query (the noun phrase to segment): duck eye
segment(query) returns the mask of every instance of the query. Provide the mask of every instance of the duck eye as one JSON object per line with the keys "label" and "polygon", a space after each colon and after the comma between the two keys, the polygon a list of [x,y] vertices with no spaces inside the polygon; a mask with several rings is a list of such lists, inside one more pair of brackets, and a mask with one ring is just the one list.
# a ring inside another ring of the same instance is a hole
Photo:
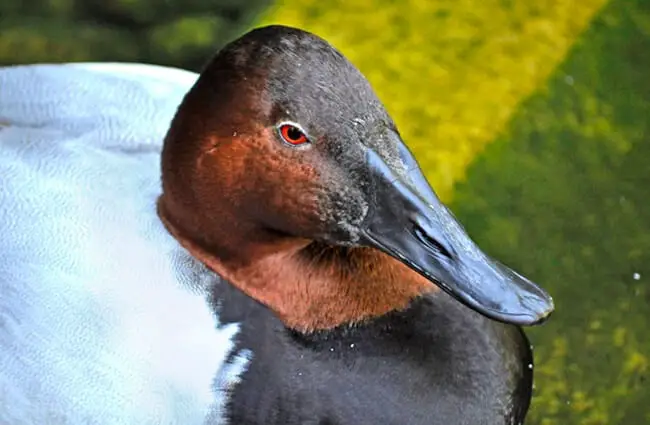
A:
{"label": "duck eye", "polygon": [[281,136],[286,143],[296,146],[309,142],[309,140],[302,130],[298,127],[294,125],[290,124],[283,124],[279,126],[279,131]]}

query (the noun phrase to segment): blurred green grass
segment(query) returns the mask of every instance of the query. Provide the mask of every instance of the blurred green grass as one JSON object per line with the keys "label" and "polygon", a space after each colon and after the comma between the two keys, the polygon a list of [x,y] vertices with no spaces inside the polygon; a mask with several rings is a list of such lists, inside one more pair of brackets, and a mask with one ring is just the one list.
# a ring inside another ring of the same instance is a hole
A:
{"label": "blurred green grass", "polygon": [[650,338],[646,335],[650,324],[650,211],[648,207],[650,184],[650,2],[643,0],[614,0],[601,12],[547,84],[521,106],[506,129],[469,168],[467,181],[457,186],[452,207],[474,237],[490,253],[542,283],[556,298],[557,310],[546,326],[529,331],[536,346],[536,392],[529,424],[601,425],[650,423]]}
{"label": "blurred green grass", "polygon": [[108,61],[119,62],[145,62],[197,70],[224,44],[241,33],[242,29],[254,22],[259,13],[270,4],[272,0],[28,0],[1,0],[0,5],[0,65],[42,62]]}

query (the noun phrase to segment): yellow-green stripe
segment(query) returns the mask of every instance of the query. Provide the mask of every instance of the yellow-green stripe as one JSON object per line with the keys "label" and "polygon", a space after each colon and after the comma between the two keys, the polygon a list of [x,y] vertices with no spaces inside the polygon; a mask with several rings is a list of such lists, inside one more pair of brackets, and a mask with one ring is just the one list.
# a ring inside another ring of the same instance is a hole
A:
{"label": "yellow-green stripe", "polygon": [[518,104],[544,82],[606,0],[561,1],[557,0],[520,1],[514,0],[356,0],[280,0],[263,16],[261,24],[277,23],[297,26],[321,35],[340,49],[366,74],[395,119],[407,143],[413,148],[440,196],[449,201],[455,181],[463,178],[466,167],[501,130],[516,109]]}

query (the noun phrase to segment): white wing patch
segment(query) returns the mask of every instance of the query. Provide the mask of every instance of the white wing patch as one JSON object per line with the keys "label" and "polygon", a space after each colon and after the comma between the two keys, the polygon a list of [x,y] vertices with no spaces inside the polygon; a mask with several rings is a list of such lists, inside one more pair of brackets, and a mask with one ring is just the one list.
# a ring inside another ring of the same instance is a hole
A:
{"label": "white wing patch", "polygon": [[216,277],[187,255],[167,233],[155,214],[155,201],[160,191],[159,158],[162,140],[179,102],[196,78],[196,74],[141,65],[101,64],[79,64],[5,68],[0,70],[0,198],[0,423],[9,425],[138,424],[204,424],[208,417],[221,425],[223,398],[245,370],[252,353],[240,352],[234,365],[224,364],[224,359],[233,349],[239,325],[222,326],[207,299],[208,284]]}

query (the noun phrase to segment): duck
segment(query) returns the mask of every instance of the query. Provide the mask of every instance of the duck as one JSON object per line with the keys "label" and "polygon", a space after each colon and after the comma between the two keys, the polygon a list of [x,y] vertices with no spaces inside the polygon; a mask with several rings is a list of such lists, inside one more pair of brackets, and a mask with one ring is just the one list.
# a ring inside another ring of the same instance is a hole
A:
{"label": "duck", "polygon": [[484,253],[436,194],[368,80],[343,54],[323,38],[299,28],[271,25],[252,29],[218,51],[199,73],[155,65],[131,63],[80,63],[9,66],[0,68],[0,423],[8,425],[77,424],[339,425],[390,424],[429,425],[507,425],[523,423],[530,404],[534,357],[523,327],[542,324],[554,309],[552,297],[537,284]]}

